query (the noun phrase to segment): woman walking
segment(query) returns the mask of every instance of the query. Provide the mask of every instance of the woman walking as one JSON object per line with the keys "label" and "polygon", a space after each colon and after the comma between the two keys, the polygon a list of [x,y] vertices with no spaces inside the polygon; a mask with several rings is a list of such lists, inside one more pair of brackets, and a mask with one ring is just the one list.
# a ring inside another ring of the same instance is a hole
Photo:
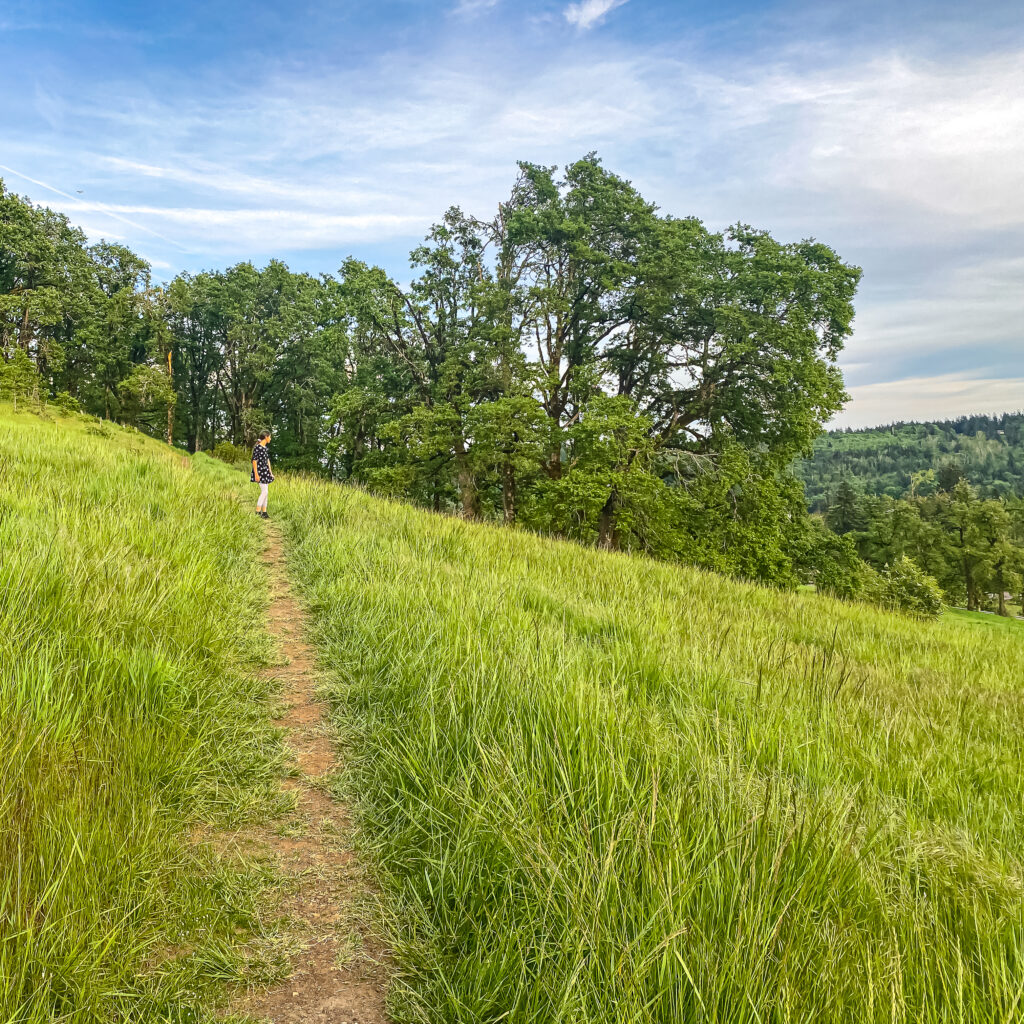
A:
{"label": "woman walking", "polygon": [[274,479],[271,469],[267,447],[271,438],[270,431],[264,430],[259,434],[259,438],[252,452],[252,466],[251,481],[259,484],[259,493],[256,509],[257,515],[266,519],[270,518],[267,511],[269,485]]}

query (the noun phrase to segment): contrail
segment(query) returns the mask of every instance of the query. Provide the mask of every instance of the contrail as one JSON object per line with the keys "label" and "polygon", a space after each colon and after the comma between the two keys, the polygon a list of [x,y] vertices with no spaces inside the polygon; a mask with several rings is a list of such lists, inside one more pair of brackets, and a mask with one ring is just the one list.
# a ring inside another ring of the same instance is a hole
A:
{"label": "contrail", "polygon": [[[193,252],[174,240],[117,213],[102,203],[90,201],[89,205],[103,213],[132,227],[154,236],[174,246],[183,252],[189,253]],[[53,186],[24,174],[6,165],[0,164],[0,169],[72,201],[84,204],[86,201]]]}

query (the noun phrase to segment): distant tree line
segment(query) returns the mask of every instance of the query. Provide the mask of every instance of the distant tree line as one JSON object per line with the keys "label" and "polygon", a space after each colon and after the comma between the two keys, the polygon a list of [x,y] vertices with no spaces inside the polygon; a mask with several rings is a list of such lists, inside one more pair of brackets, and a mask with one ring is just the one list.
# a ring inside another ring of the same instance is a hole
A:
{"label": "distant tree line", "polygon": [[[411,254],[412,282],[403,287],[379,268],[348,258],[337,275],[299,275],[279,262],[178,276],[166,287],[153,287],[147,263],[122,245],[92,244],[64,216],[0,189],[0,394],[29,396],[129,424],[191,450],[243,451],[262,426],[273,428],[276,464],[345,480],[470,518],[493,519],[610,548],[639,551],[781,586],[836,576],[851,552],[868,572],[857,541],[810,516],[792,467],[847,398],[836,359],[850,331],[859,272],[818,241],[785,244],[744,225],[713,233],[697,219],[663,216],[629,184],[590,155],[563,170],[523,163],[510,195],[487,220],[451,208]],[[895,604],[896,569],[888,565],[874,594]],[[928,565],[912,553],[911,575]]]}
{"label": "distant tree line", "polygon": [[[954,420],[917,423],[899,423],[871,429],[830,431],[815,440],[811,458],[797,461],[796,472],[804,483],[811,510],[824,511],[838,486],[846,480],[865,494],[901,498],[913,487],[919,495],[942,489],[950,490],[959,478],[966,478],[982,497],[1024,497],[1024,412],[991,415],[964,416]],[[933,474],[929,480],[920,477],[930,469]]]}

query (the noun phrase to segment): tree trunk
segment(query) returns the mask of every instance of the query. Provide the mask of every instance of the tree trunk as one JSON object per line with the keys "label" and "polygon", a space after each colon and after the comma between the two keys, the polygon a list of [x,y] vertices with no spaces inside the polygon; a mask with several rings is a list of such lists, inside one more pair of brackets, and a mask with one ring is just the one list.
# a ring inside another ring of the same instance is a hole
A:
{"label": "tree trunk", "polygon": [[601,510],[599,524],[599,533],[598,546],[612,550],[618,550],[619,542],[616,530],[615,515],[618,503],[617,492],[613,490]]}
{"label": "tree trunk", "polygon": [[514,469],[510,462],[506,462],[503,468],[503,479],[502,492],[505,523],[510,525],[515,522],[517,513],[516,502],[516,485]]}
{"label": "tree trunk", "polygon": [[[361,427],[356,430],[351,441],[349,454],[346,458],[347,472],[347,479],[353,479],[355,468],[359,455],[366,446],[366,433]],[[339,434],[343,432],[343,428],[339,428]]]}
{"label": "tree trunk", "polygon": [[959,530],[960,548],[963,553],[961,559],[964,578],[967,604],[967,610],[976,610],[975,605],[975,590],[972,571],[971,570],[966,549],[965,532],[962,526]]}
{"label": "tree trunk", "polygon": [[996,580],[998,593],[998,614],[1004,617],[1008,616],[1005,598],[1005,589],[1004,566],[1001,562],[997,568]]}
{"label": "tree trunk", "polygon": [[464,516],[469,519],[480,519],[480,510],[479,497],[475,484],[475,477],[468,464],[467,453],[464,440],[460,434],[455,439],[455,451],[458,470],[458,481]]}
{"label": "tree trunk", "polygon": [[[167,415],[167,444],[173,445],[173,421],[175,405],[169,401]],[[172,350],[168,348],[167,359],[167,368],[169,385],[173,394]]]}
{"label": "tree trunk", "polygon": [[30,350],[32,337],[30,321],[30,309],[28,304],[26,303],[19,328],[18,342],[20,347],[24,350],[26,354],[30,354]]}

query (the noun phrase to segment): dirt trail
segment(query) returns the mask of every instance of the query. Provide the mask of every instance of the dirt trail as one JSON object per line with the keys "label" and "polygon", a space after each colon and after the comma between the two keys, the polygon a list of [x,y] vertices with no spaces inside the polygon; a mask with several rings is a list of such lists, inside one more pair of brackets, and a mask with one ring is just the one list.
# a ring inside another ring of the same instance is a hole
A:
{"label": "dirt trail", "polygon": [[367,924],[367,886],[351,847],[351,825],[344,806],[329,794],[329,779],[337,769],[326,709],[316,695],[317,679],[313,652],[304,639],[305,614],[294,598],[285,572],[283,545],[278,527],[270,523],[264,557],[270,575],[271,591],[268,627],[288,664],[266,670],[281,683],[285,714],[276,724],[287,729],[286,740],[295,774],[283,782],[284,789],[296,792],[297,806],[284,822],[259,836],[259,844],[292,880],[294,887],[278,909],[288,920],[289,937],[298,949],[293,976],[268,990],[248,997],[236,1009],[278,1024],[388,1024],[383,995],[385,976],[381,953]]}

